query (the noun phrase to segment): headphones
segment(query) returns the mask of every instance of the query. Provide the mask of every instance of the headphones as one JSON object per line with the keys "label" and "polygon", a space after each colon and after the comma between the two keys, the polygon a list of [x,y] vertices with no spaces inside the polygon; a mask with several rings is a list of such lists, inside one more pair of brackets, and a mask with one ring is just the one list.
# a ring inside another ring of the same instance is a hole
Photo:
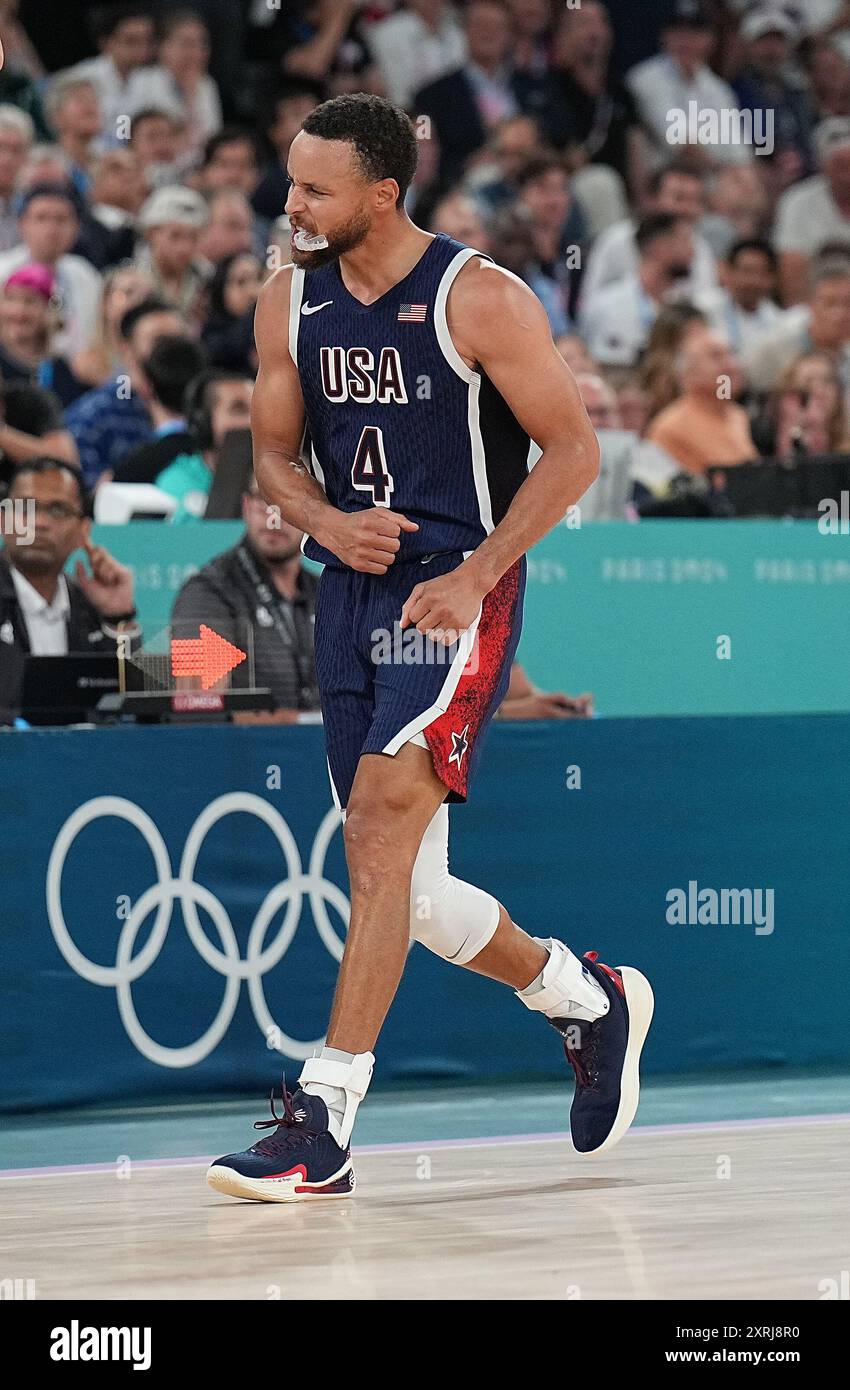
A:
{"label": "headphones", "polygon": [[220,371],[206,369],[194,378],[187,388],[184,407],[188,430],[194,437],[201,453],[211,450],[213,446],[211,387],[223,377]]}
{"label": "headphones", "polygon": [[186,429],[195,437],[200,453],[212,450],[214,446],[213,423],[214,395],[213,388],[218,384],[253,379],[247,372],[231,371],[225,368],[206,368],[188,384],[184,399],[184,414],[186,418]]}

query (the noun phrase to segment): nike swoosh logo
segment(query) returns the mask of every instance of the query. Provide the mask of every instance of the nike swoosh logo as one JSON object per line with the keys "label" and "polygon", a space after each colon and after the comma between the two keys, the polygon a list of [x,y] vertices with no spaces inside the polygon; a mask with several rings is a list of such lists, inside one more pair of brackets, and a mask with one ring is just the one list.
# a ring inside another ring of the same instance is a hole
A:
{"label": "nike swoosh logo", "polygon": [[453,960],[457,958],[466,945],[469,938],[469,933],[456,952],[451,956],[445,958],[448,960]]}
{"label": "nike swoosh logo", "polygon": [[326,301],[318,305],[310,306],[308,302],[303,305],[301,311],[302,315],[307,316],[319,311],[323,308],[333,304],[333,301]]}

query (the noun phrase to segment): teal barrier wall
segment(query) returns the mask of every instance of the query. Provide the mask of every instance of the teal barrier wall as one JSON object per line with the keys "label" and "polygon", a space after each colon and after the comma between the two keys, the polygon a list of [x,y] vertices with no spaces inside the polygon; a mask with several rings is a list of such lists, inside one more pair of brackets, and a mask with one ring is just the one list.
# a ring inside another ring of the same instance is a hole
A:
{"label": "teal barrier wall", "polygon": [[[240,1089],[256,1092],[295,1075],[324,1034],[343,944],[348,888],[338,814],[331,805],[322,728],[194,727],[0,732],[0,865],[4,871],[0,937],[0,1110]],[[847,895],[850,716],[818,716],[495,723],[470,803],[451,810],[452,870],[498,896],[525,929],[645,970],[656,992],[656,1017],[644,1057],[647,1074],[758,1066],[846,1064],[850,1059],[847,981],[850,964]],[[560,1040],[505,988],[414,947],[377,1049],[379,1081],[565,1076]]]}
{"label": "teal barrier wall", "polygon": [[[850,536],[821,534],[816,523],[659,521],[639,523],[596,523],[577,530],[559,526],[530,555],[525,629],[519,656],[535,681],[548,688],[595,692],[599,713],[616,716],[850,711]],[[95,528],[95,537],[136,570],[139,608],[149,636],[167,625],[174,595],[186,576],[239,537],[240,523],[210,522],[194,527],[170,527],[155,523]]]}

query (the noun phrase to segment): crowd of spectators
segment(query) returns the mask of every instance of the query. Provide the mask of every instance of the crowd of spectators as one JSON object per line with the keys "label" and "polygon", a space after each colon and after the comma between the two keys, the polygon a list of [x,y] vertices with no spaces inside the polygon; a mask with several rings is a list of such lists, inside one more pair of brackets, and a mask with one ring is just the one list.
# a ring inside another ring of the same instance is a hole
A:
{"label": "crowd of spectators", "polygon": [[7,64],[0,74],[0,493],[30,460],[47,455],[78,469],[87,494],[121,483],[151,484],[169,497],[168,524],[202,519],[223,437],[247,422],[256,357],[252,316],[263,280],[288,259],[286,153],[306,114],[325,98],[353,91],[377,92],[406,107],[415,125],[421,157],[405,208],[418,225],[468,242],[520,277],[537,292],[604,444],[602,474],[586,504],[588,516],[635,516],[686,481],[698,491],[708,469],[780,455],[795,459],[847,450],[850,379],[850,2],[834,0],[470,0],[209,0],[62,6],[62,21],[49,22],[54,6],[7,0],[0,9]]}

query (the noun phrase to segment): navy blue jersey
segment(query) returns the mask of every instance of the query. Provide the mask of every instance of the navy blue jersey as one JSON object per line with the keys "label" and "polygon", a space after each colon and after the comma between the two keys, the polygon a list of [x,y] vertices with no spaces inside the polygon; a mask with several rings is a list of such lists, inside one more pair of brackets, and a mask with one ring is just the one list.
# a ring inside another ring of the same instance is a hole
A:
{"label": "navy blue jersey", "polygon": [[[345,512],[376,506],[389,507],[419,524],[417,533],[401,533],[397,563],[441,552],[474,550],[501,519],[528,473],[530,439],[484,371],[469,369],[453,345],[446,322],[446,302],[451,284],[464,264],[479,253],[444,235],[436,235],[410,273],[371,305],[363,305],[345,288],[337,262],[310,272],[293,270],[290,318],[290,351],[298,369],[306,410],[306,448],[313,472],[333,505]],[[338,558],[307,536],[302,549],[311,558],[344,569]]]}

